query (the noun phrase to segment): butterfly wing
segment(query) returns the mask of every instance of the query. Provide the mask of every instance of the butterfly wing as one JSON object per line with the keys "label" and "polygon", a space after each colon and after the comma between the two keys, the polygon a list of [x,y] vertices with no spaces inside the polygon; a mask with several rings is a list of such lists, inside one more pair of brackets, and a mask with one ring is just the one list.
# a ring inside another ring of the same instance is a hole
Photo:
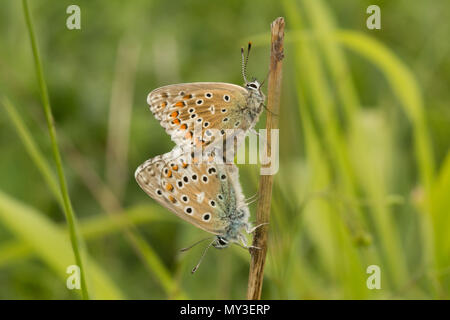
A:
{"label": "butterfly wing", "polygon": [[[151,92],[148,96],[147,101],[150,106],[151,111],[170,136],[173,141],[178,145],[184,145],[207,146],[214,143],[216,137],[209,132],[208,129],[218,129],[217,133],[224,135],[225,129],[240,129],[245,132],[251,127],[252,123],[246,116],[247,99],[249,94],[245,88],[233,84],[208,82],[178,84],[161,87]],[[201,132],[199,140],[194,141],[194,130],[201,127]]]}
{"label": "butterfly wing", "polygon": [[238,180],[238,172],[235,164],[217,164],[212,162],[188,163],[190,155],[184,154],[180,155],[181,149],[176,147],[172,152],[150,159],[137,168],[135,175],[136,179],[141,188],[151,197],[181,218],[202,229],[213,234],[220,235],[225,234],[236,208],[244,204],[244,198]]}

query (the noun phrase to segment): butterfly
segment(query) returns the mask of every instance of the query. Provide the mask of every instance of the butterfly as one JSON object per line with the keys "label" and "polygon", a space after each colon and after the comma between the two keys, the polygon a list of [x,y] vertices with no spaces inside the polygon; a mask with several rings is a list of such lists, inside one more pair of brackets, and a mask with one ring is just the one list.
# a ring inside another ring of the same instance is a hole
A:
{"label": "butterfly", "polygon": [[[171,152],[149,159],[138,167],[135,173],[135,178],[139,185],[149,196],[184,220],[203,230],[215,235],[214,239],[204,251],[202,258],[210,246],[220,249],[227,247],[232,243],[237,243],[246,248],[255,248],[248,245],[243,230],[250,234],[256,229],[249,223],[249,209],[244,197],[238,178],[238,169],[234,163],[224,163],[211,152],[206,161],[195,161],[192,155],[185,152],[179,147],[175,147]],[[193,273],[198,267],[200,263],[194,268]]]}
{"label": "butterfly", "polygon": [[241,47],[242,65],[242,74],[245,83],[244,87],[229,83],[213,82],[203,82],[175,84],[161,87],[152,91],[147,98],[151,112],[177,145],[184,146],[206,147],[210,146],[223,148],[223,141],[233,139],[237,136],[241,137],[246,135],[256,124],[264,106],[265,95],[260,91],[264,81],[260,84],[257,80],[247,81],[246,70],[251,43],[249,43],[246,57],[244,59],[244,51]]}

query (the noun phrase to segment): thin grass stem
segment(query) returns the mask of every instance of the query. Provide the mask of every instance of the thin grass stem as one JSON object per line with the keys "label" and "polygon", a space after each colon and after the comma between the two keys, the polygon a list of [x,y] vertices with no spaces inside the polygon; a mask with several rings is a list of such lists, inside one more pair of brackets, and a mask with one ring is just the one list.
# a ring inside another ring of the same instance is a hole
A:
{"label": "thin grass stem", "polygon": [[68,226],[72,248],[76,263],[80,269],[81,294],[83,299],[89,299],[89,295],[86,283],[86,277],[84,265],[81,253],[82,242],[77,229],[75,213],[74,213],[69,195],[63,167],[61,157],[58,146],[54,121],[50,104],[47,86],[44,77],[43,70],[33,26],[30,12],[27,0],[22,0],[23,10],[31,44],[39,87],[50,138],[53,156],[56,166],[59,183],[63,200],[64,210]]}

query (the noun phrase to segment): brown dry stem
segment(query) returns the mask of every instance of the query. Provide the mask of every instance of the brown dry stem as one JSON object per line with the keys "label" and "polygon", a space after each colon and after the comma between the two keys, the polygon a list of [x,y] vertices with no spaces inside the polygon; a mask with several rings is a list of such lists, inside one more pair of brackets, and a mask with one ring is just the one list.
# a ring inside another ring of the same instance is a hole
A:
{"label": "brown dry stem", "polygon": [[[284,31],[285,23],[284,18],[280,17],[272,22],[271,27],[271,50],[268,89],[268,102],[267,107],[270,112],[267,112],[267,118],[266,122],[268,155],[271,155],[271,129],[278,129],[278,118],[280,106],[280,98],[282,74],[282,63],[284,56]],[[247,299],[252,300],[257,300],[261,298],[261,294],[263,282],[264,267],[266,258],[268,234],[268,224],[258,228],[255,232],[252,245],[261,249],[251,249],[251,260],[248,284]],[[256,215],[256,225],[269,222],[271,204],[272,190],[274,175],[262,175],[259,184],[259,198]]]}

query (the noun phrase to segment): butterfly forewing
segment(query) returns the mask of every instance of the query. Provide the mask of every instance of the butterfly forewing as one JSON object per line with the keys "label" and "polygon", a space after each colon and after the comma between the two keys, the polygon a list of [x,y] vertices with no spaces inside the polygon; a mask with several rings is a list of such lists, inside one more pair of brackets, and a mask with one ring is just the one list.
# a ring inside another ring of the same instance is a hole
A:
{"label": "butterfly forewing", "polygon": [[234,212],[239,205],[245,201],[238,181],[237,170],[234,164],[218,164],[213,162],[189,163],[188,154],[180,154],[174,151],[148,160],[137,169],[135,175],[137,181],[140,186],[147,194],[181,218],[204,230],[217,235],[225,234],[230,221],[230,212]]}
{"label": "butterfly forewing", "polygon": [[[252,124],[245,116],[245,112],[247,104],[248,91],[244,88],[233,84],[223,83],[203,82],[205,83],[194,83],[170,85],[156,89],[149,94],[147,100],[151,110],[155,117],[161,124],[177,145],[184,145],[207,146],[219,140],[213,138],[209,138],[211,129],[215,129],[223,135],[226,129],[233,129],[247,131]],[[194,131],[201,127],[201,133],[194,136]]]}

